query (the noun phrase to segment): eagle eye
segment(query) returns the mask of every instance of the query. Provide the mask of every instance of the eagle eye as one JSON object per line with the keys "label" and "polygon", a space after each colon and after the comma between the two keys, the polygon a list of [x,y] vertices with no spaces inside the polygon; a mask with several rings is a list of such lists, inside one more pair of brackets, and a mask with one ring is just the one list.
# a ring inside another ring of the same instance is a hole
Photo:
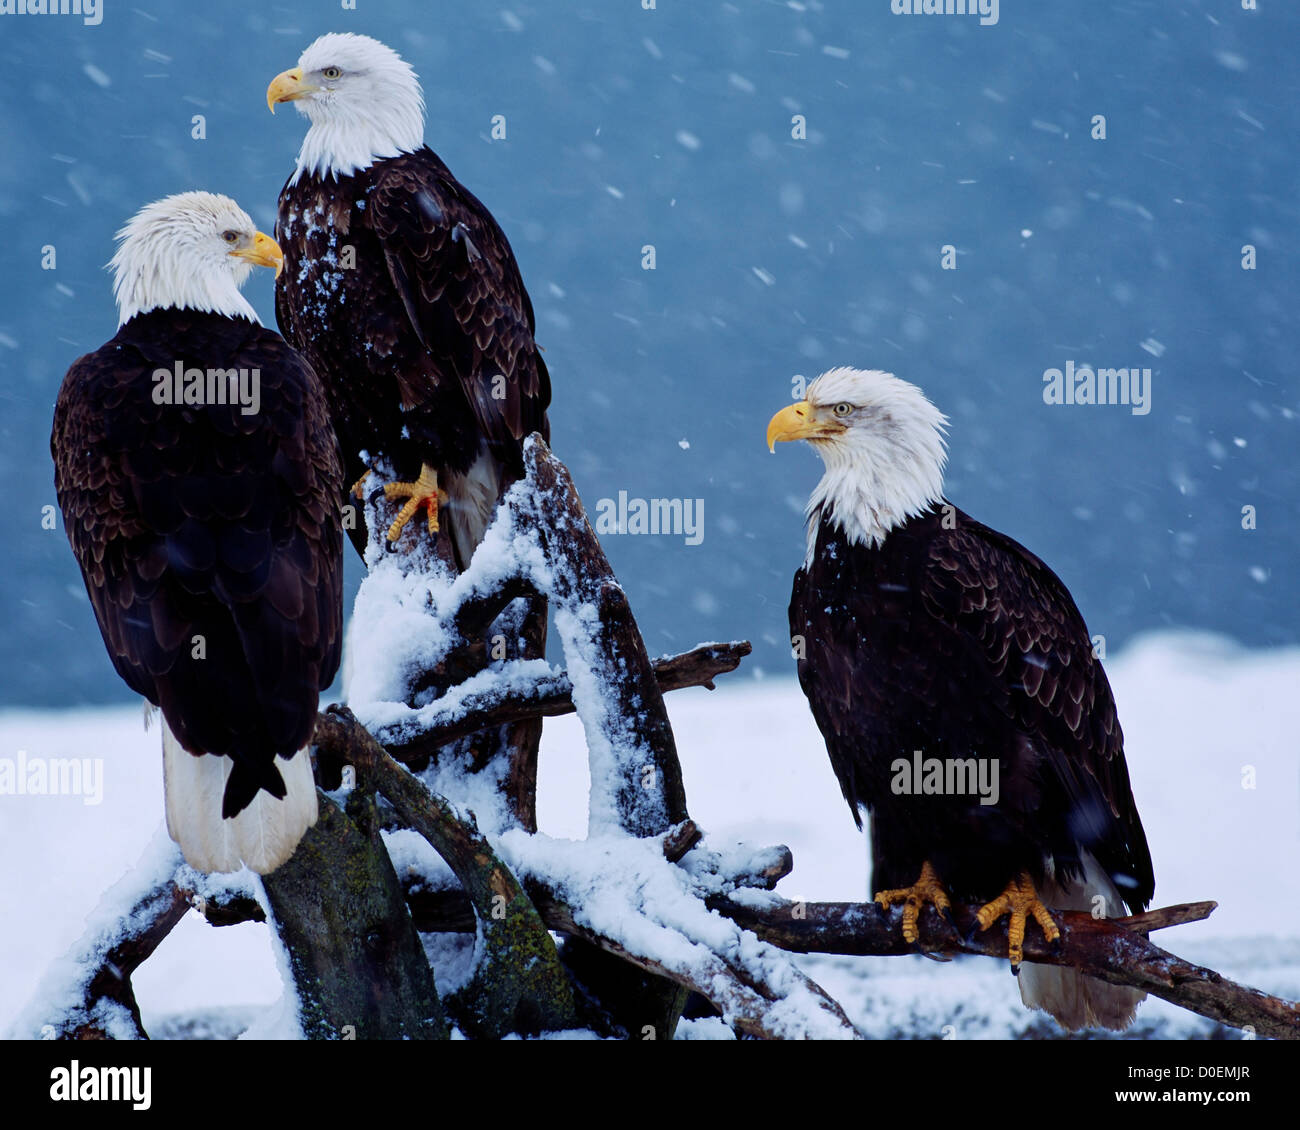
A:
{"label": "eagle eye", "polygon": [[222,232],[221,237],[226,243],[233,244],[238,240],[238,233],[233,230],[226,230]]}
{"label": "eagle eye", "polygon": [[833,411],[834,416],[842,418],[851,415],[854,409],[852,404],[845,402],[840,402],[834,406]]}
{"label": "eagle eye", "polygon": [[338,80],[342,75],[342,69],[337,66],[330,66],[322,69],[321,73],[324,78],[328,80]]}

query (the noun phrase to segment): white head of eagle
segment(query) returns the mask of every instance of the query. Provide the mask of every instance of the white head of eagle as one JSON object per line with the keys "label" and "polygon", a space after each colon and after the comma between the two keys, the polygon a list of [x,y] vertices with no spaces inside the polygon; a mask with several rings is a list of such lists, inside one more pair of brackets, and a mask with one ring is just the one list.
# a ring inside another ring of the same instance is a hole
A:
{"label": "white head of eagle", "polygon": [[808,386],[806,398],[779,411],[768,425],[767,440],[770,451],[778,441],[808,440],[825,464],[825,473],[808,501],[807,558],[812,559],[819,523],[826,512],[852,542],[878,547],[890,531],[942,499],[947,419],[917,387],[887,372],[840,367],[825,372]]}
{"label": "white head of eagle", "polygon": [[119,326],[137,315],[158,308],[184,308],[258,321],[255,311],[239,291],[254,266],[282,267],[282,253],[273,239],[258,231],[250,217],[230,197],[198,191],[169,196],[144,207],[118,232],[119,246],[109,265],[115,274],[114,293],[119,309]]}
{"label": "white head of eagle", "polygon": [[303,143],[291,185],[305,173],[323,177],[328,173],[338,177],[351,175],[379,160],[418,150],[423,144],[424,100],[416,73],[395,51],[374,38],[350,33],[329,33],[318,38],[303,51],[297,66],[278,75],[268,87],[267,100],[272,113],[279,103],[294,102],[311,123]]}

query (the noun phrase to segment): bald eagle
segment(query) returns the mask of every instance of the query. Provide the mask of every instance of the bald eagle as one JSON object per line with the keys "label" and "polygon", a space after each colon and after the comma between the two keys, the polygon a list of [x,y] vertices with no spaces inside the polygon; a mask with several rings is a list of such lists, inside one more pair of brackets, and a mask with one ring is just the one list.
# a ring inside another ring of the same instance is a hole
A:
{"label": "bald eagle", "polygon": [[[394,51],[375,39],[353,34],[325,34],[306,48],[295,67],[275,77],[267,91],[269,107],[292,101],[310,122],[295,169],[281,193],[276,234],[287,259],[276,289],[277,320],[286,337],[309,358],[326,387],[350,482],[382,461],[398,478],[384,485],[385,496],[406,501],[386,534],[395,543],[416,511],[427,508],[429,530],[437,532],[441,504],[456,565],[464,570],[506,488],[523,475],[521,441],[535,430],[549,438],[550,377],[536,342],[533,309],[509,242],[492,216],[423,142],[424,101],[416,74]],[[363,548],[366,534],[360,528],[354,540]]]}
{"label": "bald eagle", "polygon": [[263,328],[239,288],[255,265],[279,268],[281,251],[230,198],[194,191],[151,203],[125,225],[112,264],[121,325],[112,341],[72,363],[57,398],[51,442],[58,502],[109,657],[124,682],[162,712],[167,827],[189,863],[200,871],[272,870],[289,857],[318,814],[309,752],[319,694],[333,679],[340,659],[342,608],[341,466],[320,383],[308,363],[275,333]]}
{"label": "bald eagle", "polygon": [[[976,922],[982,931],[1009,914],[1011,967],[1019,974],[1028,919],[1036,921],[1051,941],[1060,934],[1050,909],[1094,910],[1112,917],[1147,907],[1154,890],[1152,862],[1129,782],[1115,702],[1083,620],[1065,585],[1041,560],[1010,538],[981,524],[943,499],[946,419],[916,387],[884,372],[837,368],[809,385],[805,399],[776,413],[767,430],[769,449],[778,441],[809,440],[826,468],[808,503],[806,557],[795,577],[788,615],[800,679],[846,800],[860,828],[863,808],[869,813],[873,885],[883,906],[903,903],[903,936],[915,943],[919,908],[927,902],[950,914],[950,897],[984,903]],[[1025,1004],[1047,1010],[1066,1028],[1128,1026],[1143,995],[1058,967],[1028,965],[1018,980]]]}

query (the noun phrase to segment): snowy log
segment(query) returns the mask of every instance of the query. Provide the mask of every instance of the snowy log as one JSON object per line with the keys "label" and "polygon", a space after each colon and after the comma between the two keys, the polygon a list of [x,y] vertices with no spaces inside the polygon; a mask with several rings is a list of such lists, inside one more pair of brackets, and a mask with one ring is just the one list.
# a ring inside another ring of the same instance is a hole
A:
{"label": "snowy log", "polygon": [[42,1037],[74,1040],[147,1039],[130,978],[190,909],[190,892],[170,881],[144,895],[128,912],[120,929],[108,934],[92,935],[82,943],[86,952],[97,955],[97,960],[84,963],[76,990],[80,999],[58,1017],[51,1017],[38,1027]]}
{"label": "snowy log", "polygon": [[320,815],[291,858],[262,880],[273,913],[277,935],[287,950],[304,1034],[310,1039],[446,1039],[448,1031],[432,973],[409,915],[404,910],[400,885],[380,837],[374,798],[363,788],[349,795],[346,813],[325,796],[318,796]]}
{"label": "snowy log", "polygon": [[680,764],[661,690],[625,595],[588,520],[568,470],[551,452],[540,436],[534,435],[524,444],[528,488],[512,500],[519,517],[538,533],[549,569],[548,592],[552,600],[577,708],[586,730],[592,763],[591,822],[596,831],[615,825],[637,837],[657,835],[688,817]]}
{"label": "snowy log", "polygon": [[18,1038],[89,1040],[147,1039],[132,984],[133,975],[192,908],[202,914],[214,925],[221,926],[265,916],[260,906],[245,887],[225,885],[221,876],[204,877],[185,865],[175,845],[160,831],[139,864],[107,892],[89,916],[85,935],[59,960],[50,967],[31,1004],[19,1018],[11,1034]]}
{"label": "snowy log", "polygon": [[[572,686],[572,697],[586,733],[591,771],[589,835],[618,830],[637,838],[661,835],[688,818],[681,768],[661,688],[630,606],[589,521],[567,467],[555,458],[541,436],[534,434],[525,443],[526,482],[509,496],[518,521],[536,534],[546,561],[545,589],[550,596]],[[688,995],[681,981],[660,978],[656,969],[608,958],[609,950],[573,936],[564,945],[563,960],[608,1020],[626,1030],[647,1027],[671,1039]]]}
{"label": "snowy log", "polygon": [[[624,594],[591,527],[569,473],[537,434],[525,442],[525,478],[511,486],[465,573],[454,577],[433,564],[376,555],[357,602],[353,623],[364,623],[364,658],[354,668],[348,694],[356,712],[384,746],[399,751],[413,768],[464,736],[467,725],[479,725],[472,769],[482,771],[495,760],[490,735],[506,726],[534,726],[542,713],[531,709],[520,720],[477,713],[500,705],[494,697],[503,690],[563,710],[570,698],[586,729],[591,767],[591,824],[597,831],[619,827],[636,836],[654,835],[687,817],[679,764],[659,682]],[[534,830],[535,755],[523,749],[492,769],[517,821],[527,830]],[[538,625],[528,617],[545,598],[553,609],[568,672],[558,680],[534,654]],[[701,673],[702,684],[727,668]]]}
{"label": "snowy log", "polygon": [[546,891],[532,889],[534,901],[549,927],[581,940],[637,968],[704,996],[737,1032],[761,1039],[858,1039],[862,1038],[839,1004],[791,962],[753,961],[740,935],[716,952],[709,951],[692,961],[671,962],[655,953],[638,950],[580,923],[577,910]]}
{"label": "snowy log", "polygon": [[[1063,938],[1059,947],[1050,946],[1032,926],[1024,942],[1025,959],[1045,964],[1073,966],[1108,982],[1140,989],[1207,1018],[1269,1038],[1300,1039],[1300,1005],[1233,982],[1214,971],[1185,961],[1153,944],[1140,932],[1172,927],[1208,917],[1217,904],[1204,902],[1161,908],[1115,921],[1095,920],[1085,913],[1057,912]],[[920,917],[921,938],[916,946],[903,941],[900,909],[885,911],[874,903],[796,903],[774,896],[758,901],[721,894],[706,897],[705,905],[767,943],[789,952],[862,956],[898,956],[923,952],[933,955],[978,955],[1007,960],[1007,921],[968,939],[928,908]],[[412,913],[421,932],[472,930],[468,905],[461,892],[418,890],[407,893]],[[562,932],[574,930],[573,912],[557,894],[534,880],[525,884],[549,927]],[[627,955],[605,938],[594,941],[638,964],[643,959]],[[973,921],[977,906],[955,908],[960,921]],[[707,989],[696,990],[718,1005]]]}
{"label": "snowy log", "polygon": [[[1165,908],[1111,921],[1076,912],[1055,912],[1062,934],[1059,945],[1048,944],[1037,927],[1030,926],[1024,942],[1025,959],[1044,964],[1072,966],[1111,983],[1140,989],[1202,1016],[1271,1039],[1300,1039],[1300,1005],[1236,984],[1212,970],[1189,963],[1151,943],[1140,931],[1163,928],[1207,917],[1218,904],[1205,902]],[[900,908],[886,911],[874,903],[797,903],[776,899],[766,905],[747,905],[722,896],[708,900],[711,907],[775,946],[796,952],[886,956],[920,952],[940,955],[973,954],[1006,959],[1008,942],[1005,918],[989,930],[964,936],[929,907],[919,916],[919,942],[914,946],[902,940]],[[953,906],[959,922],[973,923],[978,906]]]}
{"label": "snowy log", "polygon": [[[612,883],[599,894],[598,922],[581,890],[600,880],[580,865],[573,873],[562,867],[563,880],[543,863],[524,879],[524,887],[548,927],[566,936],[566,944],[581,943],[586,949],[574,972],[584,985],[592,967],[586,948],[616,966],[628,966],[705,997],[737,1032],[759,1038],[857,1038],[858,1034],[837,1003],[783,953],[708,910],[703,891],[731,885],[734,881],[710,863],[693,876],[667,860],[675,842],[672,833],[659,840],[643,841],[635,883]],[[476,921],[464,892],[431,888],[418,879],[407,886],[412,916],[421,931],[472,932]],[[671,1029],[660,1028],[654,1020],[656,1001],[620,999],[614,1015],[629,1038],[671,1038]],[[763,884],[763,866],[742,866],[738,878]],[[610,864],[598,857],[586,867],[604,871]],[[763,854],[779,858],[785,848]],[[649,849],[658,844],[657,864]],[[576,856],[575,844],[563,849]]]}
{"label": "snowy log", "polygon": [[[464,701],[461,714],[407,737],[385,743],[385,748],[395,759],[412,768],[421,769],[441,747],[457,739],[482,729],[535,717],[554,717],[574,713],[573,686],[567,675],[535,679],[527,689],[493,687]],[[734,670],[753,647],[746,641],[702,644],[687,652],[653,661],[653,671],[661,693],[692,687],[713,689],[715,677]]]}
{"label": "snowy log", "polygon": [[420,833],[449,865],[467,894],[482,938],[482,947],[472,980],[447,1003],[460,1024],[468,1033],[483,1038],[497,1038],[513,1030],[529,1033],[575,1027],[574,1001],[553,941],[520,884],[475,825],[472,815],[458,812],[444,799],[433,794],[386,753],[347,709],[337,707],[319,717],[315,737],[319,749],[356,767],[359,777],[389,800],[406,824]]}

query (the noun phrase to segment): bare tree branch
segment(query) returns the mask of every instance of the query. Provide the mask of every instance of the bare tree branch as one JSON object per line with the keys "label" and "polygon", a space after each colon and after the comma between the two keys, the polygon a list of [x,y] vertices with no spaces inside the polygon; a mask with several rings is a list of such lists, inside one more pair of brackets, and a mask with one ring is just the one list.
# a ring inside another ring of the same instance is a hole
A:
{"label": "bare tree branch", "polygon": [[[668,964],[663,959],[630,949],[622,943],[581,925],[575,918],[574,910],[547,890],[528,885],[537,906],[549,926],[619,958],[637,968],[701,994],[717,1008],[726,1021],[745,1034],[764,1039],[780,1039],[812,1036],[857,1039],[862,1038],[839,1006],[824,990],[791,964],[780,970],[794,984],[779,990],[726,955],[710,952],[696,963]],[[793,989],[807,992],[818,1015],[810,1019],[807,1027],[779,1007]]]}
{"label": "bare tree branch", "polygon": [[[81,1004],[52,1025],[54,1038],[77,1040],[103,1040],[115,1038],[121,1032],[109,1023],[105,1004],[116,1004],[126,1011],[133,1038],[147,1039],[131,980],[133,973],[150,956],[190,909],[189,892],[169,881],[140,899],[124,920],[128,930],[115,944],[104,946],[98,966],[84,966],[90,977],[83,984]],[[89,948],[102,948],[91,939]]]}
{"label": "bare tree branch", "polygon": [[[593,814],[612,800],[622,829],[637,837],[656,835],[687,818],[686,798],[675,743],[659,685],[626,597],[588,520],[568,469],[551,452],[539,434],[533,434],[524,445],[525,470],[534,490],[522,495],[519,516],[540,536],[551,574],[549,590],[562,640],[565,634],[561,616],[587,637],[575,653],[569,653],[573,641],[565,640],[567,662],[589,666],[584,724],[599,730],[618,766],[614,773],[598,773],[593,764],[592,787]],[[615,791],[611,799],[600,796],[606,788]]]}
{"label": "bare tree branch", "polygon": [[194,888],[195,873],[185,867],[178,851],[173,850],[171,861],[158,870],[155,862],[140,867],[131,879],[144,889],[134,897],[130,910],[118,920],[98,921],[72,949],[77,980],[69,984],[44,986],[41,997],[58,1002],[59,1014],[36,1019],[37,1033],[47,1039],[104,1040],[128,1035],[132,1038],[147,1039],[132,985],[133,974],[155,951],[192,907],[217,925],[266,917],[259,904],[245,895],[226,892],[199,894]]}
{"label": "bare tree branch", "polygon": [[[468,699],[463,715],[408,737],[400,737],[381,730],[375,735],[394,759],[412,768],[422,769],[439,749],[457,739],[486,728],[538,717],[553,717],[573,713],[572,683],[566,675],[540,679],[527,691],[492,690]],[[653,664],[654,675],[662,693],[700,685],[712,690],[715,677],[733,671],[752,650],[747,640],[722,644],[702,644],[688,652],[655,660]]]}
{"label": "bare tree branch", "polygon": [[[1043,964],[1072,966],[1109,983],[1140,989],[1207,1018],[1238,1028],[1253,1028],[1257,1035],[1283,1039],[1300,1039],[1300,1006],[1231,981],[1212,970],[1184,961],[1124,926],[1128,921],[1146,931],[1207,917],[1216,903],[1199,903],[1148,912],[1133,919],[1097,920],[1085,913],[1055,913],[1063,934],[1059,946],[1049,945],[1037,929],[1031,928],[1024,942],[1025,959]],[[933,954],[976,954],[1007,959],[1007,921],[967,939],[929,907],[919,916],[920,939],[915,947],[903,941],[900,910],[885,911],[874,903],[782,903],[759,909],[723,897],[708,899],[709,906],[779,948],[800,952],[883,956],[922,951]],[[959,921],[973,922],[978,906],[953,907]]]}

